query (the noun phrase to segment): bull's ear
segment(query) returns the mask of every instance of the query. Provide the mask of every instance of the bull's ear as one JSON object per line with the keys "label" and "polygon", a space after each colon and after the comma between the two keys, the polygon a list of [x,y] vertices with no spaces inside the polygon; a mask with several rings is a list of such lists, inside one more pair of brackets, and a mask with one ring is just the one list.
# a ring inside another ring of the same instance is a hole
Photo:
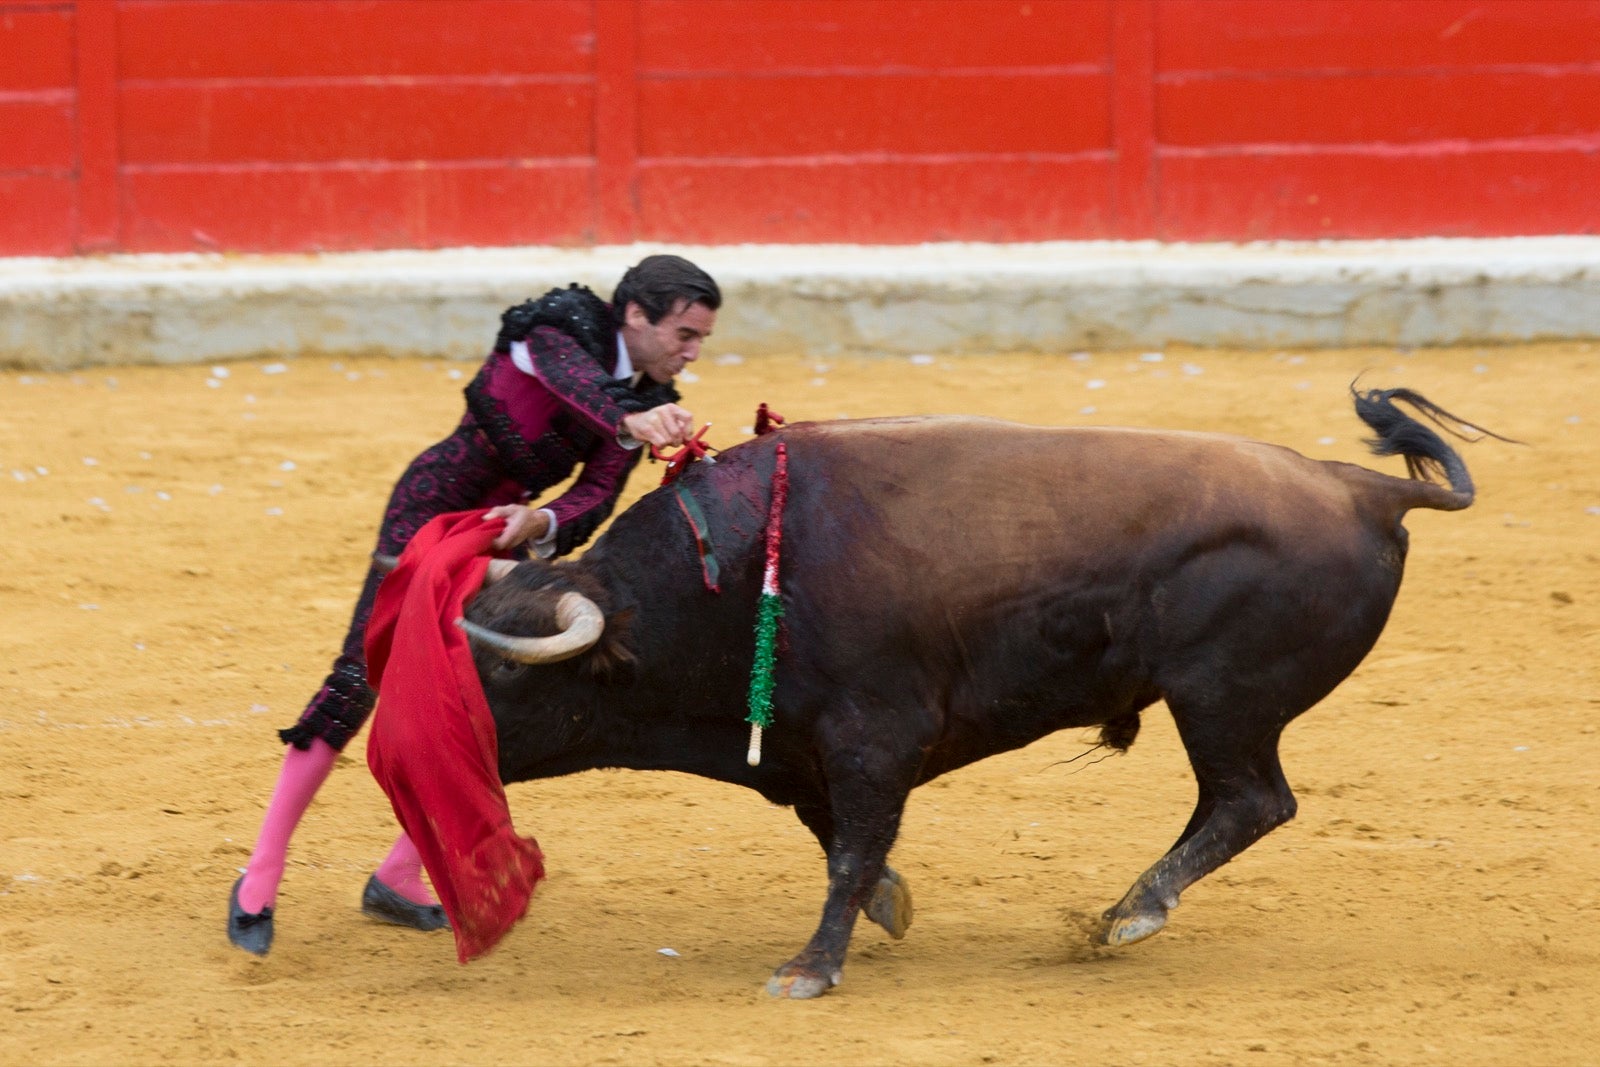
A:
{"label": "bull's ear", "polygon": [[599,641],[581,658],[580,665],[582,671],[595,681],[607,684],[628,685],[636,676],[637,658],[629,646],[634,610],[629,608],[607,617],[605,628]]}

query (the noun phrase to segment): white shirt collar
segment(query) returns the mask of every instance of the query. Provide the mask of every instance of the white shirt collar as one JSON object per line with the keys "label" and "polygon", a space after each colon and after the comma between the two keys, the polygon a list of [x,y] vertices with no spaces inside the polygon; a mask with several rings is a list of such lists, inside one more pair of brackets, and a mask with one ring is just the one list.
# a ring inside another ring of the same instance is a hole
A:
{"label": "white shirt collar", "polygon": [[618,379],[628,379],[633,376],[634,370],[628,350],[622,333],[619,329],[617,336],[618,358],[614,377]]}

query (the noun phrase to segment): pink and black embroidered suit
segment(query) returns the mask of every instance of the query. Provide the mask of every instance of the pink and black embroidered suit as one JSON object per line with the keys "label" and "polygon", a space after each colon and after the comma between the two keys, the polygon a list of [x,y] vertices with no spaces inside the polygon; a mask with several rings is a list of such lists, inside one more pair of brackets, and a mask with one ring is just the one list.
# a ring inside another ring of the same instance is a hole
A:
{"label": "pink and black embroidered suit", "polygon": [[[555,555],[565,555],[586,542],[610,514],[642,450],[623,448],[616,440],[623,416],[679,399],[673,386],[642,379],[638,388],[612,377],[618,363],[617,326],[611,307],[585,287],[573,285],[507,310],[493,351],[465,391],[467,411],[453,433],[415,458],[394,486],[377,539],[377,552],[397,557],[414,534],[436,515],[530,500],[569,477],[581,464],[580,476],[566,492],[547,505],[557,519]],[[373,566],[357,602],[343,648],[325,682],[293,727],[279,732],[284,741],[305,749],[316,736],[341,751],[366,721],[376,698],[368,685],[363,650],[364,632],[383,573]],[[527,374],[512,361],[511,345],[525,340],[535,374]]]}

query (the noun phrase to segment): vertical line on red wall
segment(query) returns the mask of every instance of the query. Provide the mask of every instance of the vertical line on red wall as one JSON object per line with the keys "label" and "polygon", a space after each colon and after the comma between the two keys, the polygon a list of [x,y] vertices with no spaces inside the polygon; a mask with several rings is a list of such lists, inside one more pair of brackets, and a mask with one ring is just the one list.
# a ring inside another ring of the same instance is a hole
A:
{"label": "vertical line on red wall", "polygon": [[75,247],[78,252],[114,251],[120,244],[119,151],[117,117],[117,12],[115,0],[77,0],[74,13],[74,40],[77,158]]}
{"label": "vertical line on red wall", "polygon": [[1156,236],[1156,185],[1158,178],[1155,150],[1155,0],[1112,0],[1112,133],[1116,159],[1113,183],[1114,227],[1119,238],[1140,239]]}
{"label": "vertical line on red wall", "polygon": [[594,0],[596,97],[595,112],[596,212],[596,240],[602,243],[630,243],[637,234],[636,178],[638,147],[638,0]]}

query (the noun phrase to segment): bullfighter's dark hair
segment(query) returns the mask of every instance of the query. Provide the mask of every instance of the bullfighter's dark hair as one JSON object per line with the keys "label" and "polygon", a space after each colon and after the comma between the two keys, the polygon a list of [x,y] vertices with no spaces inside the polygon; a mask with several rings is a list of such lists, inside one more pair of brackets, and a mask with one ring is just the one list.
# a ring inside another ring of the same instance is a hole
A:
{"label": "bullfighter's dark hair", "polygon": [[722,298],[719,287],[709,274],[688,260],[675,255],[661,254],[646,257],[625,272],[614,293],[612,303],[619,318],[625,316],[627,303],[638,303],[652,325],[674,311],[681,303],[685,306],[700,303],[712,310],[719,309]]}

